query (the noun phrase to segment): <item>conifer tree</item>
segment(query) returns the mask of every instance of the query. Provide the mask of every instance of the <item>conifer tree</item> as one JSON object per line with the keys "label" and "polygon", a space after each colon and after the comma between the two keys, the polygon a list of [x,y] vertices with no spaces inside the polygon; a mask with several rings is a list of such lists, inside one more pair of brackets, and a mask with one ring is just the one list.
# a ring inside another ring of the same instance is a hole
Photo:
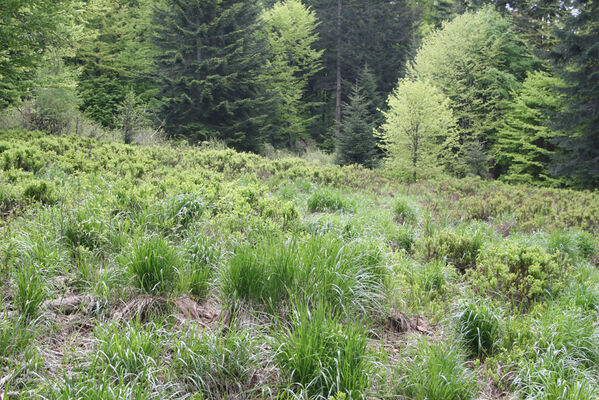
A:
{"label": "conifer tree", "polygon": [[269,109],[264,91],[263,70],[266,60],[266,42],[258,38],[257,31],[259,27],[258,17],[261,10],[258,2],[238,0],[178,0],[155,9],[154,18],[156,27],[154,41],[159,51],[155,61],[160,78],[162,107],[159,114],[164,121],[167,134],[171,137],[184,137],[193,142],[217,137],[242,150],[258,150],[270,122],[267,113]]}
{"label": "conifer tree", "polygon": [[551,58],[560,76],[568,84],[564,90],[567,107],[554,118],[555,125],[567,134],[555,140],[560,150],[552,169],[555,173],[575,179],[582,185],[592,187],[599,187],[599,1],[573,1],[572,8],[577,11],[569,14],[555,31],[556,43],[551,53]]}
{"label": "conifer tree", "polygon": [[550,116],[563,110],[564,102],[563,95],[557,90],[564,87],[564,82],[544,72],[538,71],[530,74],[524,82],[522,88],[511,103],[504,117],[504,123],[499,133],[498,142],[495,149],[497,164],[502,170],[503,174],[502,179],[510,182],[551,185],[559,182],[549,174],[548,167],[555,150],[555,145],[551,142],[560,133],[548,126]]}
{"label": "conifer tree", "polygon": [[361,87],[356,83],[353,87],[351,95],[349,97],[349,102],[344,104],[343,111],[343,120],[341,126],[340,132],[337,138],[337,160],[340,165],[360,164],[371,168],[375,166],[378,158],[376,140],[373,134],[375,123],[373,117],[369,109],[372,102],[366,98]]}

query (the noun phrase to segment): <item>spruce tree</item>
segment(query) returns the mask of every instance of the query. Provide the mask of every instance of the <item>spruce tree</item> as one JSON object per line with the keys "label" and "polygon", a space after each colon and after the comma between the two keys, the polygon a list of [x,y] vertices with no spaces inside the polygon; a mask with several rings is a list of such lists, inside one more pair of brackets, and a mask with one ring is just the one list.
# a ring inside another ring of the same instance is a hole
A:
{"label": "spruce tree", "polygon": [[360,164],[371,168],[375,166],[378,157],[377,152],[376,140],[373,134],[375,126],[373,117],[369,110],[371,103],[364,95],[360,86],[357,82],[353,87],[352,92],[349,97],[349,102],[344,104],[343,111],[343,119],[337,141],[337,160],[340,165]]}
{"label": "spruce tree", "polygon": [[567,106],[563,112],[556,115],[554,119],[556,127],[563,129],[568,134],[555,140],[560,150],[553,167],[555,173],[576,179],[582,186],[599,187],[599,1],[573,1],[572,8],[577,11],[569,14],[555,31],[556,44],[551,53],[551,57],[557,70],[567,85],[564,91]]}
{"label": "spruce tree", "polygon": [[555,145],[551,142],[560,133],[548,126],[550,115],[563,111],[564,103],[563,95],[558,91],[565,86],[562,81],[545,72],[538,71],[530,74],[524,82],[522,88],[514,98],[504,116],[504,123],[499,132],[495,158],[498,166],[502,173],[501,179],[510,182],[549,185],[553,185],[558,183],[556,179],[550,176],[548,166],[555,151]]}
{"label": "spruce tree", "polygon": [[218,138],[239,149],[257,151],[268,128],[269,120],[267,116],[268,104],[264,93],[263,68],[266,63],[266,42],[258,38],[257,31],[259,27],[258,17],[261,10],[257,2],[238,0],[178,0],[169,3],[167,7],[156,7],[154,15],[155,29],[154,41],[159,51],[155,61],[160,78],[161,116],[168,135],[172,137],[182,137],[194,142],[214,138]]}

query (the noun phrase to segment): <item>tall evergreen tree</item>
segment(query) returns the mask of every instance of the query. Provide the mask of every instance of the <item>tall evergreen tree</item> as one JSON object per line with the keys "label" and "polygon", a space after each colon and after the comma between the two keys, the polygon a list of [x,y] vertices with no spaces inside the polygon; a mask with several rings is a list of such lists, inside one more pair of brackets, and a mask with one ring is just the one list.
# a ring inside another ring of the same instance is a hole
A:
{"label": "tall evergreen tree", "polygon": [[267,114],[268,106],[264,91],[263,70],[266,60],[266,42],[258,38],[260,8],[257,2],[238,0],[178,0],[155,9],[154,18],[156,28],[154,41],[159,51],[155,61],[160,77],[162,107],[160,113],[170,137],[184,137],[194,142],[214,138],[224,139],[228,144],[244,150],[258,150],[270,122]]}
{"label": "tall evergreen tree", "polygon": [[502,127],[500,129],[495,149],[497,165],[501,170],[502,174],[501,178],[509,182],[552,185],[559,183],[549,174],[548,167],[556,147],[551,141],[560,133],[548,126],[549,116],[563,110],[564,102],[563,95],[558,91],[565,86],[561,80],[552,76],[547,73],[538,71],[530,74],[524,82],[522,88],[514,98],[505,114]]}
{"label": "tall evergreen tree", "polygon": [[356,164],[360,164],[371,168],[375,166],[378,158],[376,140],[373,134],[375,127],[375,121],[369,109],[373,102],[366,98],[361,87],[356,83],[349,98],[349,102],[344,104],[343,111],[343,118],[340,131],[337,137],[337,160],[340,165]]}
{"label": "tall evergreen tree", "polygon": [[306,4],[314,9],[321,23],[318,28],[320,39],[316,48],[324,50],[323,61],[323,69],[310,81],[312,99],[321,105],[313,111],[320,116],[313,127],[313,138],[326,142],[332,135],[333,128],[341,122],[340,106],[347,98],[352,89],[351,83],[355,82],[364,65],[368,64],[376,78],[377,90],[383,99],[392,91],[399,77],[403,75],[406,62],[409,56],[415,24],[415,12],[408,0],[389,1],[385,0],[344,0],[340,1],[322,0],[305,0]]}
{"label": "tall evergreen tree", "polygon": [[599,187],[599,1],[578,0],[573,2],[573,11],[564,18],[563,27],[555,29],[556,44],[551,53],[551,57],[557,70],[567,85],[564,92],[567,100],[567,108],[555,118],[555,124],[568,134],[556,140],[562,155],[557,158],[553,170],[559,174],[577,179],[581,185]]}

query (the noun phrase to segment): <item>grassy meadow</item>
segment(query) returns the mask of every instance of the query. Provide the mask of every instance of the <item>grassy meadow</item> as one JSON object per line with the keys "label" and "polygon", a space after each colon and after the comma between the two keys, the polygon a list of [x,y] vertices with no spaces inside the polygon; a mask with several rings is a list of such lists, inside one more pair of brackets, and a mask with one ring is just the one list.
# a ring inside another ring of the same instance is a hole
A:
{"label": "grassy meadow", "polygon": [[231,150],[170,145],[141,147],[72,136],[49,136],[38,132],[0,131],[0,399],[324,399],[328,400],[375,399],[456,400],[485,399],[599,400],[599,193],[517,186],[471,178],[430,180],[407,185],[384,173],[354,166],[340,167],[294,158],[270,159]]}

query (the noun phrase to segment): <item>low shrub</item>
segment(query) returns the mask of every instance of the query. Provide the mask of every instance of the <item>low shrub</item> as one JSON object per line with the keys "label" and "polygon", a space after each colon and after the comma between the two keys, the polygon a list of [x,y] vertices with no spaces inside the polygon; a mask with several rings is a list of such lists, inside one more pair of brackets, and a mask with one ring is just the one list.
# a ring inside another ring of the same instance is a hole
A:
{"label": "low shrub", "polygon": [[462,271],[474,267],[476,263],[476,259],[483,244],[483,239],[482,235],[468,232],[460,233],[450,230],[444,230],[436,233],[431,236],[423,236],[420,240],[416,242],[416,255],[425,260],[440,259],[444,259],[447,263],[455,266],[458,270]]}
{"label": "low shrub", "polygon": [[55,192],[56,191],[52,184],[44,181],[36,181],[27,185],[23,193],[23,197],[27,199],[40,202],[43,204],[53,204],[57,202],[58,198]]}
{"label": "low shrub", "polygon": [[547,293],[559,291],[564,285],[565,277],[568,271],[567,266],[560,264],[559,255],[548,254],[540,246],[528,246],[515,241],[508,240],[488,247],[478,256],[476,269],[472,270],[470,275],[473,287],[480,293],[495,295],[499,294],[507,297],[515,305],[526,308],[532,302],[542,297]]}
{"label": "low shrub", "polygon": [[435,343],[427,339],[421,339],[418,343],[409,345],[398,365],[398,384],[395,390],[397,395],[416,400],[469,400],[476,398],[476,383],[474,375],[465,367],[464,359],[458,348],[449,344]]}
{"label": "low shrub", "polygon": [[328,307],[320,303],[311,310],[303,306],[296,309],[289,328],[280,330],[276,335],[277,349],[275,356],[276,365],[281,369],[285,377],[290,383],[289,390],[294,393],[305,393],[311,398],[326,399],[339,393],[344,393],[348,399],[363,399],[372,383],[372,367],[368,357],[366,329],[363,324],[356,322],[344,326]]}

